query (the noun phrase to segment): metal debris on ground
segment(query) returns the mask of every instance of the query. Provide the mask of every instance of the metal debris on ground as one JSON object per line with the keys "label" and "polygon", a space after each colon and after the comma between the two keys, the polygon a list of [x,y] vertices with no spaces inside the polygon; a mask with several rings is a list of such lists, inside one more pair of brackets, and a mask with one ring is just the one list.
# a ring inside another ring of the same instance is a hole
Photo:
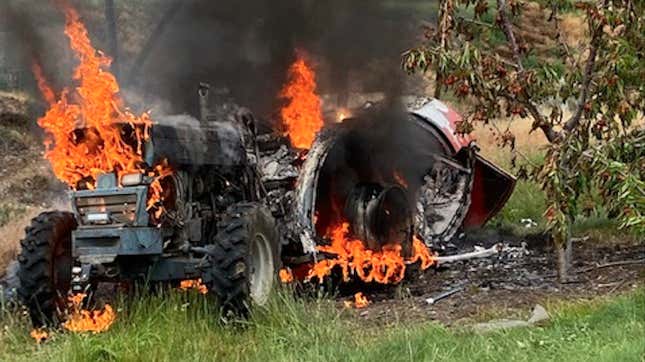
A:
{"label": "metal debris on ground", "polygon": [[461,291],[464,289],[461,285],[460,287],[454,288],[436,295],[430,298],[426,298],[426,303],[431,305],[434,304],[440,300],[444,299]]}

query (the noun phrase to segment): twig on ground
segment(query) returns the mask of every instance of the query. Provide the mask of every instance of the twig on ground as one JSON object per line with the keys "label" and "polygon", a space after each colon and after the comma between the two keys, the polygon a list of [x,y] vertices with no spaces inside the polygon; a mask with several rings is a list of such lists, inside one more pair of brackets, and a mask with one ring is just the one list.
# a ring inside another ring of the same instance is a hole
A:
{"label": "twig on ground", "polygon": [[609,292],[609,294],[610,294],[614,293],[617,289],[623,286],[627,281],[627,279],[623,279],[622,281],[612,288]]}
{"label": "twig on ground", "polygon": [[645,264],[645,258],[641,259],[629,260],[627,260],[611,262],[590,267],[580,270],[577,273],[579,274],[588,272],[599,269],[611,267],[620,266],[630,265]]}
{"label": "twig on ground", "polygon": [[436,295],[432,297],[426,299],[426,303],[430,304],[430,305],[434,304],[440,300],[444,299],[459,292],[463,290],[464,289],[463,285],[458,287],[454,288]]}

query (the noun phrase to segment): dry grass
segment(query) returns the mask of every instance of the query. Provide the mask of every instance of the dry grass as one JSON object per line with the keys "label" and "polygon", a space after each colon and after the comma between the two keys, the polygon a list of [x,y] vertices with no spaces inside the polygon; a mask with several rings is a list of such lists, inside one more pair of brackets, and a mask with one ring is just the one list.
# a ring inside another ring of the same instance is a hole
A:
{"label": "dry grass", "polygon": [[37,208],[30,208],[21,216],[15,219],[15,220],[0,228],[0,235],[2,235],[2,240],[0,243],[0,276],[3,274],[6,267],[11,260],[15,259],[17,254],[20,240],[24,237],[24,230],[31,220],[44,210]]}
{"label": "dry grass", "polygon": [[512,120],[506,119],[495,120],[491,125],[479,125],[472,134],[481,150],[481,154],[492,161],[505,167],[509,167],[512,154],[510,148],[501,148],[499,145],[499,132],[504,132],[508,129],[515,137],[516,145],[516,149],[518,153],[532,160],[537,158],[541,158],[542,152],[541,151],[548,143],[543,133],[539,129],[530,133],[531,125],[531,119],[516,119]]}
{"label": "dry grass", "polygon": [[563,33],[566,43],[570,46],[577,46],[582,43],[587,39],[587,26],[583,17],[577,14],[573,13],[567,13],[562,16],[561,21],[561,29]]}

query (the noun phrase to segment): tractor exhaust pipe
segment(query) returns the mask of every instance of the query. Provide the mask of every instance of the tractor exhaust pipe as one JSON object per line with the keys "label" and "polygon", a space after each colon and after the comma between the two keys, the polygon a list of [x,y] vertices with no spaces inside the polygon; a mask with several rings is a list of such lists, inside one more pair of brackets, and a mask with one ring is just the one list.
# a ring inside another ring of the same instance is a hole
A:
{"label": "tractor exhaust pipe", "polygon": [[207,83],[200,82],[198,90],[199,99],[200,113],[200,120],[203,125],[207,125],[208,121],[208,115],[210,114],[209,109],[209,101],[210,85]]}

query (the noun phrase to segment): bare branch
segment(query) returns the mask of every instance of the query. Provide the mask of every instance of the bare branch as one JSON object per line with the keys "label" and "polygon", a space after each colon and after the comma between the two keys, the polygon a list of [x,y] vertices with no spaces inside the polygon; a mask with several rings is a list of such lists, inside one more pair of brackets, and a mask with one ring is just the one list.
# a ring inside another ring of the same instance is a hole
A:
{"label": "bare branch", "polygon": [[458,17],[459,21],[461,21],[477,25],[482,26],[488,28],[493,28],[493,25],[489,23],[484,22],[473,19],[462,17]]}
{"label": "bare branch", "polygon": [[513,30],[512,25],[508,17],[506,10],[506,0],[498,0],[497,3],[498,16],[502,26],[502,28],[509,43],[514,59],[517,64],[520,71],[523,71],[524,69],[521,62],[520,52]]}
{"label": "bare branch", "polygon": [[[569,132],[578,126],[585,106],[587,102],[597,55],[597,51],[600,43],[603,32],[601,23],[593,29],[593,20],[590,16],[589,24],[589,28],[592,32],[592,36],[589,47],[589,54],[585,66],[583,77],[581,93],[579,97],[575,114],[566,123],[563,128]],[[605,0],[601,6],[606,8],[607,4],[607,0]]]}
{"label": "bare branch", "polygon": [[[508,17],[506,0],[498,0],[497,3],[498,16],[501,23],[502,29],[509,43],[513,56],[515,62],[520,73],[524,71],[523,64],[522,66],[520,51],[514,33],[512,24]],[[560,135],[553,128],[545,119],[528,95],[526,95],[524,100],[513,97],[509,95],[504,96],[511,100],[518,101],[524,105],[535,120],[545,135],[548,141],[552,143],[558,140]]]}
{"label": "bare branch", "polygon": [[620,266],[645,264],[645,257],[644,259],[628,260],[626,260],[611,262],[590,267],[583,269],[578,271],[578,273],[586,273],[595,270],[605,268]]}
{"label": "bare branch", "polygon": [[587,59],[583,76],[582,87],[581,93],[578,102],[575,113],[569,121],[568,120],[563,128],[567,131],[572,131],[579,123],[587,100],[592,78],[592,75],[596,59],[597,49],[597,41],[594,40],[599,32],[595,30],[594,38],[591,43],[589,51],[589,55]]}
{"label": "bare branch", "polygon": [[[440,15],[438,21],[439,45],[442,52],[446,52],[448,45],[448,38],[450,34],[450,30],[453,25],[453,13],[454,11],[453,0],[442,0],[440,4]],[[441,94],[443,79],[443,74],[437,65],[435,70],[436,74],[436,80],[434,98],[440,98]]]}

